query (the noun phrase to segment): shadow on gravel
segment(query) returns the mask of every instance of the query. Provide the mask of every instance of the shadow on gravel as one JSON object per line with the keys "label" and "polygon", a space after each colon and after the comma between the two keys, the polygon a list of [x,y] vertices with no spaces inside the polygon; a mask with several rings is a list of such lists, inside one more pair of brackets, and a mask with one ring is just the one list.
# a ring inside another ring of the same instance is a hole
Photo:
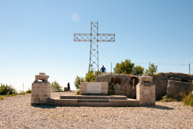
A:
{"label": "shadow on gravel", "polygon": [[174,108],[167,107],[165,106],[156,105],[154,106],[150,106],[146,108],[152,108],[164,110],[173,110]]}
{"label": "shadow on gravel", "polygon": [[56,108],[56,106],[52,106],[40,105],[32,105],[33,107],[40,108],[50,109],[51,108]]}

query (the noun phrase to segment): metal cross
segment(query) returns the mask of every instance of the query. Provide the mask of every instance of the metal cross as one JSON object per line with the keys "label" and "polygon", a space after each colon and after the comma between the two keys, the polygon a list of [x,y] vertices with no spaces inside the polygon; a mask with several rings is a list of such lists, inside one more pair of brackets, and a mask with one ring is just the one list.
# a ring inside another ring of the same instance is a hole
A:
{"label": "metal cross", "polygon": [[93,72],[98,70],[99,72],[99,55],[98,46],[98,42],[115,42],[115,34],[107,33],[98,33],[98,22],[91,22],[91,32],[89,33],[74,33],[74,41],[77,42],[90,42],[90,49],[89,62],[89,66],[88,71],[93,71]]}

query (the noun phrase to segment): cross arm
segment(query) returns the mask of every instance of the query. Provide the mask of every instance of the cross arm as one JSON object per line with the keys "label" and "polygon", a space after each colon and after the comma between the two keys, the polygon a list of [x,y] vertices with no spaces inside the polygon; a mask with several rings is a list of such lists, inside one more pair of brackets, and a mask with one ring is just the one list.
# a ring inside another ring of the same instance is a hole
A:
{"label": "cross arm", "polygon": [[74,33],[74,41],[77,41],[82,42],[80,41],[86,42],[90,42],[91,37],[90,39],[91,35],[90,33]]}
{"label": "cross arm", "polygon": [[111,33],[107,34],[103,33],[98,33],[98,42],[115,42],[115,34],[109,34]]}

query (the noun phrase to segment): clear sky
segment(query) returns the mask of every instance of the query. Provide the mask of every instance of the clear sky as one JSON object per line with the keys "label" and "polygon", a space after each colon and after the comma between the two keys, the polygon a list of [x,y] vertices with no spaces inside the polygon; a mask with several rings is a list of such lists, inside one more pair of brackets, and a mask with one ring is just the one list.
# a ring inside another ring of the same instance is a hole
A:
{"label": "clear sky", "polygon": [[111,61],[114,68],[116,63],[129,59],[133,62],[147,68],[150,61],[158,66],[158,72],[178,72],[189,73],[188,64],[191,63],[191,73],[193,73],[193,49],[193,0],[0,0],[0,83],[12,84],[17,90],[21,90],[24,82],[25,90],[31,87],[31,84],[34,80],[34,76],[40,72],[44,72],[50,76],[49,81],[51,82],[55,80],[65,87],[69,81],[73,85],[76,75],[84,77],[88,69],[89,57],[89,42],[73,42],[73,33],[90,33],[90,21],[99,21],[99,33],[116,33],[116,42],[112,43],[107,42],[99,43],[99,57],[100,67],[104,64],[109,73],[111,70]]}

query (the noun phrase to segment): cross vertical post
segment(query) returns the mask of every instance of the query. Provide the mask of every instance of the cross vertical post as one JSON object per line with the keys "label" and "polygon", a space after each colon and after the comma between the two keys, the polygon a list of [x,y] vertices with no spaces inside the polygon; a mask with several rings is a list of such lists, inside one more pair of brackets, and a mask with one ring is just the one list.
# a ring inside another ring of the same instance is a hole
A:
{"label": "cross vertical post", "polygon": [[99,57],[98,42],[115,42],[115,34],[107,33],[109,34],[103,33],[98,33],[98,22],[91,22],[91,32],[89,33],[75,33],[74,36],[74,41],[77,42],[90,42],[90,47],[89,62],[89,66],[88,71],[92,71],[94,72],[98,70],[99,72]]}

